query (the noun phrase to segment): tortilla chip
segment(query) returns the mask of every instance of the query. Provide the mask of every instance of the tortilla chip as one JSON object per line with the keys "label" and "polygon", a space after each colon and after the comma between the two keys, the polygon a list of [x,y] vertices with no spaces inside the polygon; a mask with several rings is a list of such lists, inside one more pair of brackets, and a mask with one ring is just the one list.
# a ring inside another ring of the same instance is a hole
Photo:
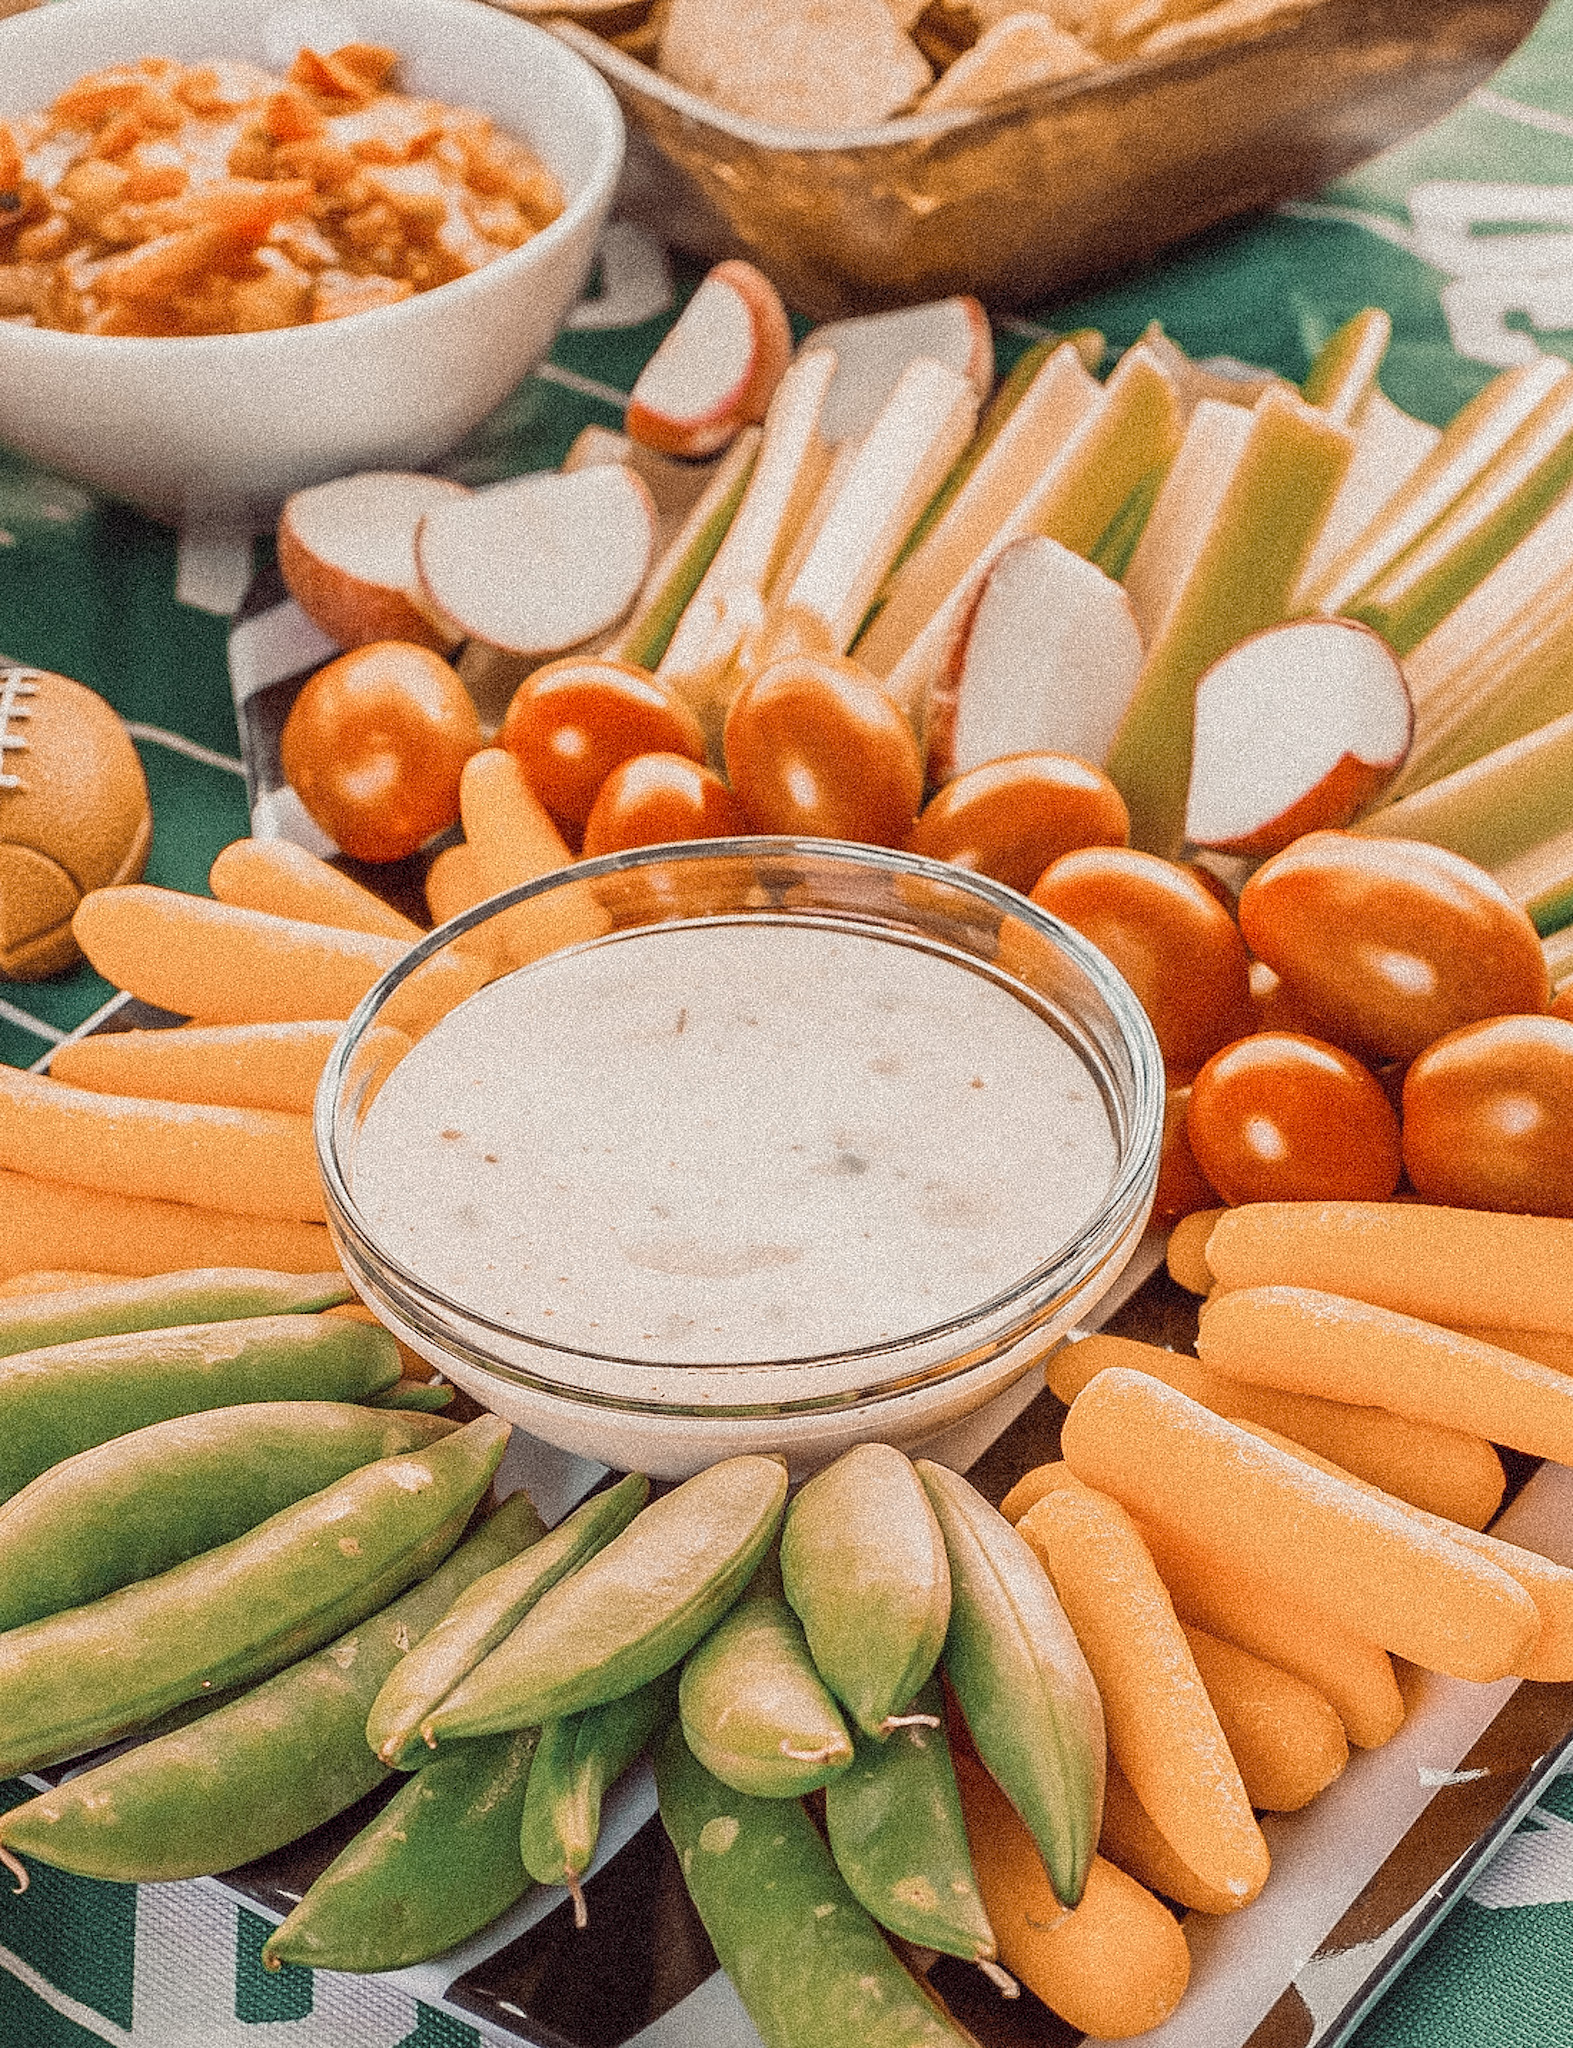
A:
{"label": "tortilla chip", "polygon": [[955,61],[921,103],[924,113],[963,106],[980,106],[1027,86],[1068,78],[1098,67],[1101,60],[1076,39],[1057,28],[1041,14],[1020,12],[1007,16],[986,31],[975,46]]}
{"label": "tortilla chip", "polygon": [[732,112],[776,126],[821,131],[859,128],[878,124],[908,107],[932,80],[932,69],[898,26],[884,0],[673,0],[660,47],[660,67],[674,82]]}

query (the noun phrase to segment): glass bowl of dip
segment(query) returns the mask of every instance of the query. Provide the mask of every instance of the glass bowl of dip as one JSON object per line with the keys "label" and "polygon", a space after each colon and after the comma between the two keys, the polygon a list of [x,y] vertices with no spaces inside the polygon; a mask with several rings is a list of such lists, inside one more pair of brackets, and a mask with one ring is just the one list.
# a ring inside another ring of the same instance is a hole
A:
{"label": "glass bowl of dip", "polygon": [[841,842],[740,837],[662,846],[582,862],[475,907],[422,940],[359,1004],[323,1074],[314,1120],[330,1225],[348,1276],[395,1333],[477,1399],[551,1445],[611,1465],[680,1478],[741,1450],[775,1451],[808,1472],[862,1439],[918,1446],[1002,1393],[1111,1287],[1138,1243],[1154,1197],[1165,1081],[1153,1030],[1125,981],[1090,943],[1007,887],[916,855]]}

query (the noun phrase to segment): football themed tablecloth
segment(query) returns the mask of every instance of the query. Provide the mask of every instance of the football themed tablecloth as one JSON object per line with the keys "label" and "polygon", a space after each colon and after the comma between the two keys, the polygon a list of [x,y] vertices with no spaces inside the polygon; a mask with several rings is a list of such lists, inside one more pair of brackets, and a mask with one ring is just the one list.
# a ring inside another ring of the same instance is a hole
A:
{"label": "football themed tablecloth", "polygon": [[[1499,369],[1547,351],[1573,356],[1573,0],[1556,0],[1533,39],[1455,115],[1317,196],[1209,237],[1147,273],[996,330],[1002,368],[1043,330],[1096,325],[1119,351],[1155,318],[1193,356],[1234,356],[1300,379],[1319,344],[1355,310],[1376,303],[1393,314],[1394,340],[1381,381],[1398,405],[1441,423]],[[248,788],[226,654],[231,618],[269,562],[268,542],[224,529],[168,531],[0,451],[0,654],[75,676],[103,693],[129,722],[150,782],[156,825],[147,880],[199,892],[216,851],[249,828]],[[477,2048],[481,2040],[516,2038],[505,2001],[461,2018],[413,1976],[369,1980],[259,1967],[268,1921],[217,1882],[135,1888],[77,1880],[37,1866],[25,1897],[0,1890],[0,2048],[253,2048]],[[1359,2048],[1563,2048],[1573,2041],[1573,1781],[1555,1778],[1353,2037]],[[546,363],[444,466],[471,483],[556,464],[584,423],[618,424],[624,395],[696,277],[628,225],[613,225],[588,297]],[[62,1038],[91,1027],[115,993],[86,969],[44,984],[0,983],[0,1060],[41,1067]],[[556,2023],[536,2017],[530,2038],[612,2048],[639,2034],[627,2011],[570,1982]],[[718,1993],[685,2004],[691,2048],[742,2048],[753,2034]],[[1295,2048],[1313,2037],[1299,2022],[1280,2039]],[[21,1784],[0,1788],[0,1806],[27,1796]],[[630,1917],[654,1911],[650,1899],[629,1896]]]}

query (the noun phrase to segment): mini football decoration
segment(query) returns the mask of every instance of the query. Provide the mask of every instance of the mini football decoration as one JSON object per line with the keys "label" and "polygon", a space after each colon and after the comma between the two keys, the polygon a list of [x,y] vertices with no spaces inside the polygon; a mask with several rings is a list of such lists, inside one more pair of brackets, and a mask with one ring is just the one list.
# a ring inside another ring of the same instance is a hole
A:
{"label": "mini football decoration", "polygon": [[32,981],[69,969],[81,957],[70,928],[80,898],[91,890],[140,878],[152,838],[152,816],[143,768],[123,722],[103,697],[66,676],[26,667],[0,665],[0,978]]}

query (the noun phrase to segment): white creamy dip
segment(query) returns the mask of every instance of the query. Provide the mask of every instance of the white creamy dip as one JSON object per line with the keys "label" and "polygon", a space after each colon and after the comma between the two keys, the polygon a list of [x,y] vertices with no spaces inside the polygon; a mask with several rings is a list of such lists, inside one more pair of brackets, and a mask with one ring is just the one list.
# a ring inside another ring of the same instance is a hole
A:
{"label": "white creamy dip", "polygon": [[490,985],[442,1020],[395,1068],[372,1103],[354,1150],[354,1202],[386,1253],[462,1307],[551,1343],[612,1357],[692,1366],[824,1355],[910,1335],[966,1313],[1041,1267],[1098,1208],[1116,1176],[1115,1136],[1098,1086],[1077,1052],[1040,1015],[984,975],[911,944],[809,923],[752,920],[745,924],[658,926],[541,960]]}

